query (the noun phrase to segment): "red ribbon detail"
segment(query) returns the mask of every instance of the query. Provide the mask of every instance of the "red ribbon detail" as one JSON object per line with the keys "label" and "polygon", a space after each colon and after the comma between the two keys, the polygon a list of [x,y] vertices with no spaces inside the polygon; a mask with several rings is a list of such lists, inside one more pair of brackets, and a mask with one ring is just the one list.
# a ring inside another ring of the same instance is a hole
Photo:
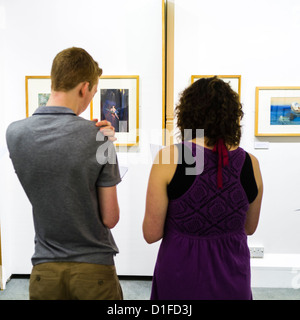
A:
{"label": "red ribbon detail", "polygon": [[223,140],[224,139],[219,139],[216,145],[214,146],[213,151],[218,153],[218,166],[217,179],[217,183],[218,189],[222,188],[223,186],[222,172],[222,168],[229,165],[229,158],[228,151]]}

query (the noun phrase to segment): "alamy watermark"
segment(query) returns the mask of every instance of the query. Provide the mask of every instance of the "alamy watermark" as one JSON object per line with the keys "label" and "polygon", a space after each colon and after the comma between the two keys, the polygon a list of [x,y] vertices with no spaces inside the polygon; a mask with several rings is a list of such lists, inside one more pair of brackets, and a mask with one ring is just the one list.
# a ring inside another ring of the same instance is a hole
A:
{"label": "alamy watermark", "polygon": [[[198,141],[204,141],[204,129],[197,129],[194,136],[192,129],[185,129],[183,139],[183,148],[177,148],[178,152],[174,153],[177,159],[173,159],[171,153],[171,148],[166,148],[161,153],[161,157],[155,157],[154,161],[150,156],[143,157],[139,157],[139,163],[149,163],[151,160],[153,164],[169,164],[174,163],[179,164],[186,163],[185,174],[188,175],[198,175],[202,173],[204,168],[204,149],[191,142],[192,138]],[[112,164],[117,164],[117,159],[114,145],[99,131],[96,137],[96,141],[104,141],[98,148],[96,154],[97,162],[102,165],[107,163]],[[161,136],[162,130],[153,130],[149,132],[138,130],[137,134],[143,139],[143,146],[149,144],[148,153],[151,153],[150,146],[150,141]],[[173,131],[171,132],[165,129],[163,133],[169,146],[171,140],[174,136]],[[136,152],[136,146],[122,147],[122,152]],[[159,149],[164,147],[162,145]]]}

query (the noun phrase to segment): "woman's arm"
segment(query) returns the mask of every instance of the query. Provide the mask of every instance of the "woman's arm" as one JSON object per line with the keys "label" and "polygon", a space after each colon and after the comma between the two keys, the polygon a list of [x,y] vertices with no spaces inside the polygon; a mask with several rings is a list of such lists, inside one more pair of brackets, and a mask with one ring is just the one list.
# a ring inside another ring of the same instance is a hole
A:
{"label": "woman's arm", "polygon": [[249,206],[249,208],[247,214],[245,226],[245,230],[247,235],[253,235],[256,230],[258,223],[260,214],[262,198],[263,194],[263,183],[259,165],[257,158],[250,154],[249,154],[251,159],[255,178],[258,190],[258,194],[256,198]]}
{"label": "woman's arm", "polygon": [[149,243],[153,243],[159,240],[163,237],[165,220],[168,206],[167,186],[170,182],[176,170],[178,154],[177,148],[174,146],[167,147],[161,150],[156,157],[150,173],[146,199],[146,207],[143,225],[143,232],[145,240]]}

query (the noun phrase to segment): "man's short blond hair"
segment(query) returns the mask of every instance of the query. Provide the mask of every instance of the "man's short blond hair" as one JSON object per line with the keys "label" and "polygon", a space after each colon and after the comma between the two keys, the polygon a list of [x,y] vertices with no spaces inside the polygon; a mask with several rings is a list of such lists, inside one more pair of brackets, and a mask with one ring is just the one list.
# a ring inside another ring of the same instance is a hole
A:
{"label": "man's short blond hair", "polygon": [[57,54],[53,61],[51,72],[51,89],[55,91],[62,91],[66,92],[76,87],[79,83],[84,82],[89,82],[89,90],[91,90],[98,80],[102,73],[102,69],[98,65],[98,64],[84,49],[80,48],[73,47],[64,50]]}

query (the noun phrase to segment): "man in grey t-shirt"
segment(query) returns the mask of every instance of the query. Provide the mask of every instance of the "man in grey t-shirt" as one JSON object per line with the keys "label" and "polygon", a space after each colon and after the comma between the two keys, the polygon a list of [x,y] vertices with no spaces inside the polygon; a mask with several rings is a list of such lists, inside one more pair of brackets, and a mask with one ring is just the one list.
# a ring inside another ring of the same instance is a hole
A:
{"label": "man in grey t-shirt", "polygon": [[[122,294],[114,264],[114,255],[119,252],[110,231],[119,221],[119,213],[116,186],[121,180],[115,150],[111,142],[100,133],[94,122],[83,119],[79,115],[86,109],[97,90],[98,80],[102,72],[97,63],[85,50],[78,48],[71,48],[62,51],[54,59],[51,72],[51,93],[47,106],[38,108],[32,116],[26,119],[12,123],[7,130],[7,142],[11,158],[17,175],[32,205],[35,230],[35,251],[32,258],[33,268],[30,280],[30,299],[122,299]],[[100,164],[96,159],[102,159]]]}

